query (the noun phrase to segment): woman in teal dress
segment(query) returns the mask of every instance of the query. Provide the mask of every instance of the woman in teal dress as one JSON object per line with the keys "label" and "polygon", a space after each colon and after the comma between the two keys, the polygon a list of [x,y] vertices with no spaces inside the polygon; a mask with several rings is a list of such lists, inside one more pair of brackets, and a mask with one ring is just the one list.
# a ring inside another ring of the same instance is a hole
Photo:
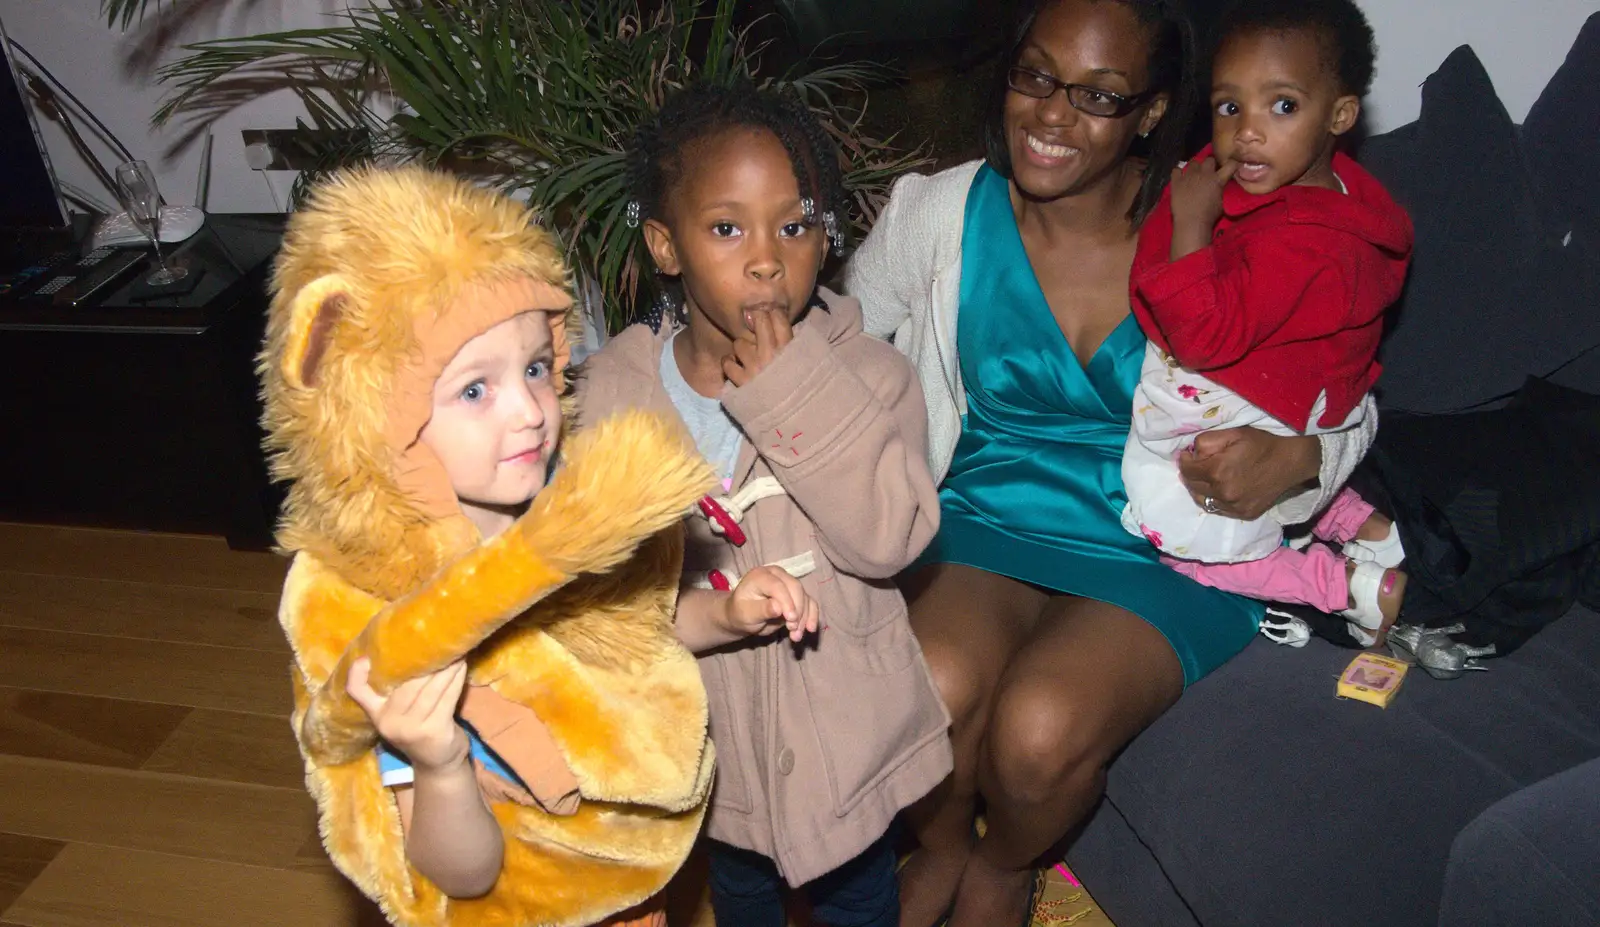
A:
{"label": "woman in teal dress", "polygon": [[[1025,922],[1035,861],[1083,820],[1101,794],[1106,767],[1114,755],[1197,680],[1242,649],[1258,629],[1262,606],[1199,585],[1161,565],[1149,544],[1123,531],[1120,463],[1145,341],[1129,311],[1127,282],[1140,218],[1156,201],[1182,150],[1195,67],[1189,26],[1162,0],[1040,0],[1022,24],[993,100],[987,159],[933,175],[905,177],[846,272],[845,289],[862,300],[868,333],[888,337],[916,364],[929,409],[930,467],[942,481],[941,534],[904,581],[914,628],[950,713],[957,765],[951,777],[907,815],[921,845],[901,876],[902,927],[928,927],[948,914],[950,927],[1004,927]],[[1308,518],[1322,501],[1317,482],[1337,487],[1364,450],[1362,435],[1278,438],[1250,428],[1203,435],[1183,468],[1191,492],[1224,514],[1253,519],[1275,504]],[[976,840],[972,823],[981,794],[988,830]],[[1129,156],[1137,139],[1145,138],[1147,160]]]}
{"label": "woman in teal dress", "polygon": [[1123,529],[1121,459],[1131,421],[1132,398],[1145,352],[1145,339],[1132,314],[1125,316],[1083,362],[1066,340],[1030,265],[1012,208],[1009,181],[985,163],[973,179],[964,213],[963,255],[957,340],[968,411],[941,493],[941,531],[919,564],[957,563],[1009,577],[1041,588],[1115,604],[1156,626],[1177,654],[1187,686],[1235,654],[1258,628],[1263,606],[1194,582],[1160,564],[1154,546]]}

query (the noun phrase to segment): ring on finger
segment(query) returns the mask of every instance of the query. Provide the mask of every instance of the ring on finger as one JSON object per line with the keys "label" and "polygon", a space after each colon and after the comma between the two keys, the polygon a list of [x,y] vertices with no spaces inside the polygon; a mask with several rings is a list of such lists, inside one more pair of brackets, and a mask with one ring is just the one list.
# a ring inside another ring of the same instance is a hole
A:
{"label": "ring on finger", "polygon": [[1218,514],[1219,510],[1214,497],[1210,496],[1206,496],[1203,501],[1202,507],[1207,514]]}

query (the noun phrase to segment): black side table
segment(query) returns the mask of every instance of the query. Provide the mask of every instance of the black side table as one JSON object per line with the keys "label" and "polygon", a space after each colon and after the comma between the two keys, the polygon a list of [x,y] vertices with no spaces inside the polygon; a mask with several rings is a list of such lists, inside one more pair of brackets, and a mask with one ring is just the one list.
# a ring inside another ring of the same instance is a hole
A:
{"label": "black side table", "polygon": [[281,236],[283,216],[212,215],[203,229],[169,256],[199,275],[190,293],[152,297],[139,283],[146,269],[92,307],[73,308],[0,304],[0,520],[82,525],[222,535],[237,549],[269,548],[281,492],[269,483],[262,451],[254,360],[264,332],[267,272]]}

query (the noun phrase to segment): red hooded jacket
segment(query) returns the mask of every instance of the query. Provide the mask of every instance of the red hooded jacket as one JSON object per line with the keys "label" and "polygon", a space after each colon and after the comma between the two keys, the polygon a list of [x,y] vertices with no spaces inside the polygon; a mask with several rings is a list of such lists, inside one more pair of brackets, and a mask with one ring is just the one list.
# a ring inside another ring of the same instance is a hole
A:
{"label": "red hooded jacket", "polygon": [[[1326,390],[1326,407],[1319,424],[1330,428],[1345,420],[1376,382],[1383,313],[1401,294],[1414,236],[1410,219],[1375,178],[1345,155],[1336,152],[1332,166],[1349,193],[1308,186],[1286,186],[1266,195],[1252,195],[1231,180],[1223,190],[1223,212],[1210,245],[1175,261],[1169,260],[1174,223],[1168,189],[1143,226],[1131,277],[1132,308],[1148,338],[1185,367],[1197,371],[1298,430],[1305,431],[1318,396]],[[1191,160],[1191,168],[1212,154],[1209,146]]]}

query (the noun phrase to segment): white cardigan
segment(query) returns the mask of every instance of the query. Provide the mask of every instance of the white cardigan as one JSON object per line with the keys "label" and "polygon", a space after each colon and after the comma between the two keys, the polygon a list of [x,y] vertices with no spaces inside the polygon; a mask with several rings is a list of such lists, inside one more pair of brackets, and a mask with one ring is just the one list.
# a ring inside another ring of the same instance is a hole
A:
{"label": "white cardigan", "polygon": [[[861,300],[866,333],[881,338],[891,338],[917,369],[927,403],[929,419],[929,463],[936,482],[942,482],[952,460],[966,410],[966,397],[957,360],[957,315],[959,304],[966,199],[982,160],[956,166],[933,175],[907,174],[895,181],[890,200],[872,230],[844,271],[843,291]],[[1284,525],[1306,522],[1328,505],[1365,454],[1376,433],[1378,414],[1370,394],[1364,401],[1362,423],[1348,430],[1320,435],[1321,461],[1319,487],[1285,498],[1272,511]]]}

